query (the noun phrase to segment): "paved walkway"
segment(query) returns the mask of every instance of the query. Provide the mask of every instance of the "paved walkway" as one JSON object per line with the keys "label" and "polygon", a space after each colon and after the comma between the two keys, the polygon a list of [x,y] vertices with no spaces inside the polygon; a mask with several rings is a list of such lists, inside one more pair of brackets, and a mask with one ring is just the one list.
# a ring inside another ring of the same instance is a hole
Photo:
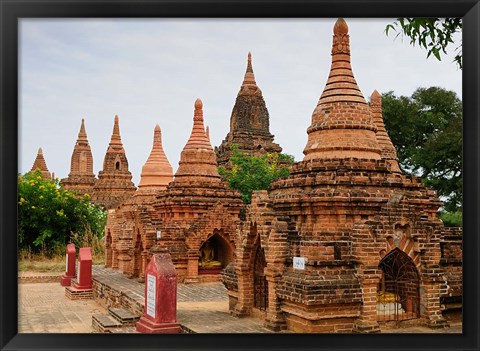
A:
{"label": "paved walkway", "polygon": [[92,333],[92,314],[105,313],[108,312],[93,300],[70,300],[65,297],[65,288],[57,282],[54,283],[18,284],[19,290],[18,309],[19,309],[18,322],[18,329],[19,333]]}
{"label": "paved walkway", "polygon": [[[57,282],[53,283],[19,284],[19,333],[92,333],[92,314],[107,314],[108,312],[94,300],[70,300],[65,297],[65,288]],[[203,284],[179,284],[177,294],[177,319],[180,324],[197,333],[270,333],[258,318],[235,318],[230,315],[228,309],[228,300],[225,289],[221,283],[207,283]],[[99,266],[94,266],[94,278],[109,285],[113,285],[128,297],[143,305],[144,285],[126,277],[122,274]],[[385,329],[381,333],[461,333],[461,321],[453,324],[451,328],[439,330],[416,326],[399,329]],[[120,332],[134,332],[133,328]]]}

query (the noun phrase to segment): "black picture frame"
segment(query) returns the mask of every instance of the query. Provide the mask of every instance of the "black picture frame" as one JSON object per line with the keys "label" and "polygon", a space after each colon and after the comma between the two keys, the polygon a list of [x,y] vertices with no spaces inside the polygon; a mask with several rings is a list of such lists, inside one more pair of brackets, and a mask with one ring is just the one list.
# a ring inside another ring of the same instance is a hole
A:
{"label": "black picture frame", "polygon": [[[325,0],[285,0],[279,1],[255,0],[173,0],[118,0],[106,1],[84,0],[70,1],[48,0],[0,0],[1,31],[0,162],[0,245],[1,255],[0,278],[1,293],[0,300],[0,349],[5,350],[59,350],[63,349],[88,350],[106,349],[119,350],[145,350],[149,349],[174,350],[192,349],[201,350],[255,350],[259,349],[286,350],[390,350],[479,350],[479,267],[480,203],[478,185],[479,175],[479,110],[480,104],[479,81],[480,6],[478,0]],[[251,335],[237,334],[140,335],[118,334],[17,334],[18,307],[16,224],[18,137],[18,18],[53,18],[57,17],[69,18],[90,17],[106,18],[119,17],[221,17],[225,18],[244,17],[270,18],[277,17],[443,17],[463,17],[463,75],[462,98],[464,105],[464,231],[463,260],[464,321],[462,334],[342,334],[276,334],[272,335],[256,334]]]}

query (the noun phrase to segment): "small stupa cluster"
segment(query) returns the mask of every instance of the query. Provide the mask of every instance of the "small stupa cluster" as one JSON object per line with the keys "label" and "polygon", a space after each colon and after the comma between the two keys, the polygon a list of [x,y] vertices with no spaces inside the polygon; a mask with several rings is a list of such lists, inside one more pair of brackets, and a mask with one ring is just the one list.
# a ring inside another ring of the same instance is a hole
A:
{"label": "small stupa cluster", "polygon": [[[149,258],[154,254],[167,252],[171,255],[179,281],[191,283],[222,280],[227,290],[231,315],[239,317],[254,315],[263,319],[265,326],[275,331],[286,329],[295,332],[379,332],[381,323],[414,319],[433,328],[446,326],[442,312],[462,302],[462,270],[461,229],[446,229],[435,214],[442,203],[433,191],[426,188],[419,178],[404,175],[399,167],[397,154],[385,128],[382,114],[381,95],[375,90],[367,103],[356,82],[351,65],[350,41],[347,23],[340,18],[334,25],[330,73],[325,87],[313,112],[303,159],[291,167],[289,176],[275,181],[268,190],[253,192],[251,205],[242,204],[239,193],[228,188],[217,172],[218,165],[228,167],[233,145],[247,154],[256,155],[282,150],[269,131],[269,115],[261,91],[256,82],[249,52],[246,73],[231,114],[229,132],[219,147],[213,149],[204,122],[202,100],[195,100],[192,132],[182,151],[175,175],[163,149],[160,126],[155,126],[152,150],[143,168],[137,190],[132,182],[116,116],[112,137],[98,179],[93,176],[91,153],[83,121],[73,154],[70,176],[62,181],[63,186],[81,194],[90,193],[93,201],[104,205],[108,210],[105,238],[105,265],[142,281]],[[50,176],[40,150],[34,165]]]}

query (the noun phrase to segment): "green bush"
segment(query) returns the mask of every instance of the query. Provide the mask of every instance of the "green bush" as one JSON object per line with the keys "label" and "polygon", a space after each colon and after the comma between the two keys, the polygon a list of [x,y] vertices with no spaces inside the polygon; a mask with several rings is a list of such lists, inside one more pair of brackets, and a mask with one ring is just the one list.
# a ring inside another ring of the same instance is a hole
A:
{"label": "green bush", "polygon": [[443,212],[438,215],[440,219],[442,219],[443,222],[445,227],[462,227],[463,225],[463,220],[462,222],[463,217],[462,212]]}
{"label": "green bush", "polygon": [[267,190],[272,182],[281,177],[289,176],[289,167],[293,162],[293,156],[285,154],[273,153],[267,153],[261,156],[251,156],[241,153],[235,145],[231,148],[233,152],[230,158],[231,168],[219,167],[219,173],[231,188],[240,191],[242,199],[245,203],[250,203],[253,190]]}
{"label": "green bush", "polygon": [[18,242],[20,250],[28,249],[35,253],[41,252],[49,255],[63,253],[66,244],[75,241],[79,243],[83,241],[83,236],[90,232],[99,239],[103,237],[106,220],[106,211],[100,207],[90,203],[88,194],[79,198],[72,192],[60,188],[58,179],[43,179],[39,170],[18,177]]}

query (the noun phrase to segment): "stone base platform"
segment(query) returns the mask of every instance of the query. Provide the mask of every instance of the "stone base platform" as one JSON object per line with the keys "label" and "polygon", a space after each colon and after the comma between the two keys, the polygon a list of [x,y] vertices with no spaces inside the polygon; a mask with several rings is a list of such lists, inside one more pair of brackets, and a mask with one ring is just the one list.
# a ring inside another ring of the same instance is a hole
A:
{"label": "stone base platform", "polygon": [[78,289],[72,286],[69,286],[65,288],[65,296],[71,300],[82,300],[93,299],[93,289]]}
{"label": "stone base platform", "polygon": [[[181,333],[269,333],[273,332],[263,326],[263,321],[254,317],[237,318],[230,315],[228,307],[228,296],[223,284],[218,282],[213,283],[177,284],[177,322],[181,328]],[[96,332],[113,333],[125,333],[134,332],[135,327],[117,326],[111,312],[118,308],[126,310],[133,315],[138,316],[144,315],[144,283],[139,282],[109,268],[93,265],[93,293],[95,301],[109,310],[108,319],[101,317],[92,318],[92,323]]]}

